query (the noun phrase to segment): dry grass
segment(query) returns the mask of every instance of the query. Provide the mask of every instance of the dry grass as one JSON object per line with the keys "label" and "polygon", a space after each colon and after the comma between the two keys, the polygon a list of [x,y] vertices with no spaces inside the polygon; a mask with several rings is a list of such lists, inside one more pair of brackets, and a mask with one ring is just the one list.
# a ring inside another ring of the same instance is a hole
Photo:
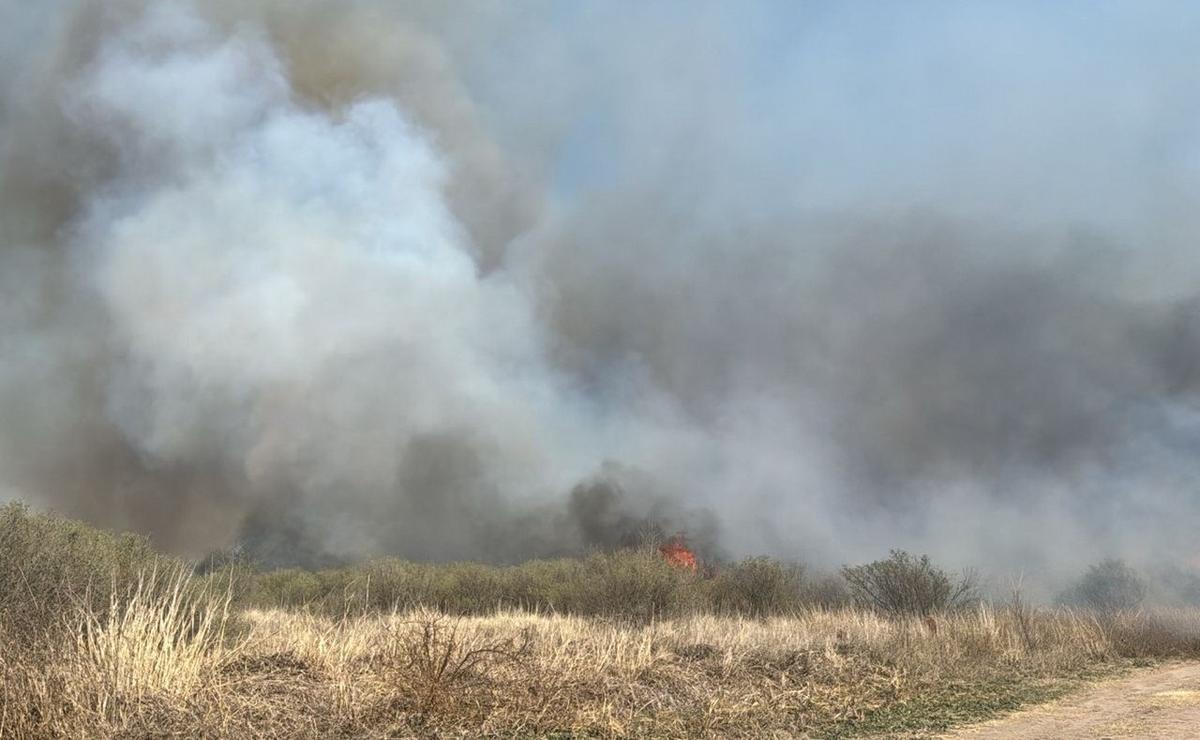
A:
{"label": "dry grass", "polygon": [[97,609],[85,598],[38,630],[10,631],[7,623],[0,622],[0,704],[0,736],[46,736],[99,735],[108,730],[134,727],[157,711],[169,712],[192,701],[196,695],[212,688],[222,666],[241,647],[224,633],[229,621],[228,599],[195,587],[187,573],[174,568],[165,572],[151,571],[140,576],[127,592],[113,590],[106,609]]}
{"label": "dry grass", "polygon": [[157,555],[143,539],[115,536],[15,506],[0,507],[0,738],[547,736],[772,737],[924,734],[1054,695],[1088,676],[1109,673],[1137,661],[1200,656],[1200,610],[1081,613],[1032,609],[1020,601],[929,617],[886,618],[870,611],[811,607],[842,601],[836,591],[805,580],[801,570],[761,558],[745,561],[708,580],[670,567],[651,553],[618,553],[500,568],[466,564],[418,566],[393,560],[316,574],[286,572],[239,579],[235,569],[193,578],[187,564]]}
{"label": "dry grass", "polygon": [[698,616],[646,623],[512,612],[454,618],[428,611],[336,618],[279,610],[252,610],[230,617],[224,596],[190,589],[184,579],[145,578],[101,615],[85,602],[34,641],[7,639],[0,654],[0,737],[141,737],[171,735],[216,737],[572,736],[749,737],[832,736],[929,731],[1045,697],[1090,674],[1117,670],[1134,657],[1162,657],[1193,649],[1200,625],[1195,612],[1174,612],[1157,618],[1128,614],[1109,622],[1064,611],[1046,612],[987,608],[926,620],[888,620],[863,611],[819,611],[762,619]]}

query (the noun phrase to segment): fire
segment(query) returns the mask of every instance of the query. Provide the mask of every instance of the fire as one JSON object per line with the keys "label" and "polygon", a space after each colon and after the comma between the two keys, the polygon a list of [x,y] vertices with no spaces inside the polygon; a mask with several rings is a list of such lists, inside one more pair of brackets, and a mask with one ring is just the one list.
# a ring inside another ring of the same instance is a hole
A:
{"label": "fire", "polygon": [[693,551],[684,544],[682,537],[674,537],[659,547],[660,554],[670,565],[681,568],[685,568],[693,572],[698,571],[698,561]]}

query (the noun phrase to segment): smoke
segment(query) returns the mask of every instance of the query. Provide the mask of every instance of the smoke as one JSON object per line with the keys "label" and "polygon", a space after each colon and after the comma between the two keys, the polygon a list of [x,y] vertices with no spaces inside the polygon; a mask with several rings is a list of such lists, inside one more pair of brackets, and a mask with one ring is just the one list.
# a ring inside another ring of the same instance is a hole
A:
{"label": "smoke", "polygon": [[470,5],[302,2],[0,2],[0,110],[0,490],[106,524],[134,527],[183,552],[245,542],[268,561],[314,563],[379,554],[505,560],[622,543],[641,530],[686,530],[714,551],[775,554],[835,563],[906,546],[968,565],[1067,572],[1100,555],[1144,560],[1192,558],[1198,517],[1200,327],[1194,198],[1200,193],[1200,85],[1188,53],[1200,16],[1145,5],[873,8],[767,2],[736,10],[703,3]]}

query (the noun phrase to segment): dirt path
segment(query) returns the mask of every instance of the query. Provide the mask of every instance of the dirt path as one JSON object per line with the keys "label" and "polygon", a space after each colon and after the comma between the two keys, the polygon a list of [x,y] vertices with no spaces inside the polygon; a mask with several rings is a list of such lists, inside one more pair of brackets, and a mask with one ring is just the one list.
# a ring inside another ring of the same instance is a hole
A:
{"label": "dirt path", "polygon": [[1139,671],[1119,679],[1103,682],[1054,702],[1019,712],[1004,718],[962,729],[944,737],[966,740],[1001,738],[1016,740],[1086,738],[1148,738],[1165,739],[1200,738],[1200,663],[1178,663]]}

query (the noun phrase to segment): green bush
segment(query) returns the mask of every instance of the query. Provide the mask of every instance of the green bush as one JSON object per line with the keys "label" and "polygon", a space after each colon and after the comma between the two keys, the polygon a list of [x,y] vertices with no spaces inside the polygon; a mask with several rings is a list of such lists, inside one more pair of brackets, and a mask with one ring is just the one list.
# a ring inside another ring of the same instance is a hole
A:
{"label": "green bush", "polygon": [[157,554],[146,538],[130,534],[114,534],[48,513],[32,513],[23,504],[11,503],[0,508],[0,617],[10,629],[37,629],[54,621],[71,607],[85,602],[98,614],[109,606],[114,590],[118,595],[129,591],[140,578],[158,577],[162,580],[184,568],[180,561]]}
{"label": "green bush", "polygon": [[322,584],[317,575],[311,572],[298,569],[281,569],[260,575],[255,581],[254,597],[264,605],[281,606],[304,606],[315,603],[323,597],[324,591]]}

